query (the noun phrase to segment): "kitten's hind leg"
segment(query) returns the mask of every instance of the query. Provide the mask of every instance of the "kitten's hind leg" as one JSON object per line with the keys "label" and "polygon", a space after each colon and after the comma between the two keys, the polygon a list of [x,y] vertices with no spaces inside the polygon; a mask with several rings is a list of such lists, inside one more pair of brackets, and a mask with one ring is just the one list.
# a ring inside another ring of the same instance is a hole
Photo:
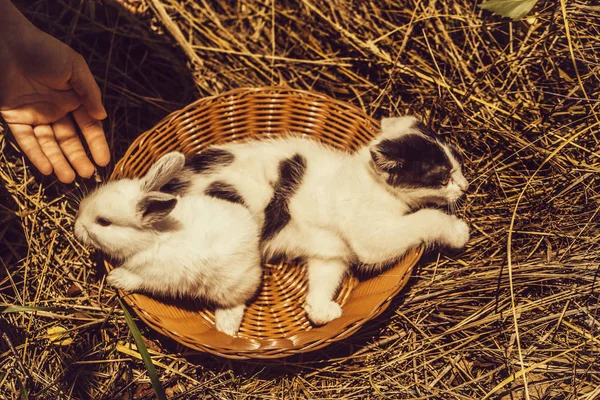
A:
{"label": "kitten's hind leg", "polygon": [[245,304],[241,304],[230,308],[217,308],[215,311],[216,329],[220,331],[228,334],[234,336],[238,331],[242,321],[245,309]]}
{"label": "kitten's hind leg", "polygon": [[344,274],[348,270],[348,265],[342,261],[338,260],[330,260],[308,259],[308,293],[304,307],[310,320],[317,325],[321,325],[340,317],[342,314],[341,306],[333,301],[333,297],[337,289],[340,284]]}

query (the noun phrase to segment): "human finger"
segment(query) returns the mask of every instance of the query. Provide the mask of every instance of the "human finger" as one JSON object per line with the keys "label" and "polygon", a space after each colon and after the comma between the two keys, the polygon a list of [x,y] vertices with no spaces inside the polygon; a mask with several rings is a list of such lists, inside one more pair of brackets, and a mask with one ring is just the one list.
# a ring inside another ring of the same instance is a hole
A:
{"label": "human finger", "polygon": [[7,124],[12,133],[18,145],[34,166],[44,175],[49,175],[52,173],[53,169],[52,165],[42,150],[35,136],[32,128],[30,125],[22,124]]}
{"label": "human finger", "polygon": [[57,178],[64,183],[71,183],[75,178],[75,173],[66,159],[58,144],[52,127],[48,125],[40,125],[33,128],[34,133],[42,150],[52,165]]}
{"label": "human finger", "polygon": [[76,54],[73,64],[71,77],[69,82],[75,91],[80,97],[82,103],[89,115],[98,120],[102,120],[106,118],[107,114],[103,106],[101,98],[101,92],[84,58],[80,55]]}
{"label": "human finger", "polygon": [[65,116],[52,125],[58,145],[70,163],[75,169],[78,175],[87,178],[91,177],[93,174],[95,169],[88,157],[77,134],[74,124],[70,116]]}
{"label": "human finger", "polygon": [[80,107],[72,113],[75,121],[81,130],[85,138],[93,158],[96,163],[100,166],[106,166],[110,160],[110,152],[104,131],[101,122],[89,115],[86,109],[82,107]]}

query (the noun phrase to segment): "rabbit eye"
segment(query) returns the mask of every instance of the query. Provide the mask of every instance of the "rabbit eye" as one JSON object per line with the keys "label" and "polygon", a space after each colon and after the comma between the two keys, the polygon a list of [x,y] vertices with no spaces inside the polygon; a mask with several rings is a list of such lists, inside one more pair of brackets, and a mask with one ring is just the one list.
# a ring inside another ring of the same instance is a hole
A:
{"label": "rabbit eye", "polygon": [[102,217],[98,217],[96,220],[97,223],[102,226],[107,226],[111,225],[111,222],[107,219]]}

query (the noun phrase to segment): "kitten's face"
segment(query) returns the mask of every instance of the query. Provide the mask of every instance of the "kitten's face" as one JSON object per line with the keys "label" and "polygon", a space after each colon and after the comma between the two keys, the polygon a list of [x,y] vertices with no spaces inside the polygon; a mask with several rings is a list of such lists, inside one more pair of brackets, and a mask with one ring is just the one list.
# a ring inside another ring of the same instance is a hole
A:
{"label": "kitten's face", "polygon": [[418,203],[453,204],[462,196],[468,187],[468,183],[462,173],[462,164],[460,156],[457,150],[454,146],[442,142],[436,134],[412,117],[382,119],[382,133],[370,146],[371,155],[376,171],[388,185],[405,196],[410,196],[413,201]]}

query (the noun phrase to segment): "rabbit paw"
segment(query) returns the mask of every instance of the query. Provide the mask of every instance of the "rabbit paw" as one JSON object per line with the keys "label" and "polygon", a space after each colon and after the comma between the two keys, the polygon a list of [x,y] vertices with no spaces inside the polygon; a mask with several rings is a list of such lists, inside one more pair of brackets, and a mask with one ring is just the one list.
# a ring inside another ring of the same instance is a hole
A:
{"label": "rabbit paw", "polygon": [[320,304],[315,304],[315,302],[307,302],[304,307],[309,319],[316,325],[322,325],[340,317],[342,314],[342,310],[340,305],[332,301],[327,301]]}
{"label": "rabbit paw", "polygon": [[112,286],[119,289],[127,291],[134,291],[140,289],[142,285],[143,281],[138,275],[129,271],[122,267],[111,270],[107,278],[107,282]]}
{"label": "rabbit paw", "polygon": [[231,308],[226,309],[222,308],[215,309],[215,315],[216,329],[227,334],[231,336],[235,336],[238,331],[242,321],[245,309],[245,305],[242,305]]}

